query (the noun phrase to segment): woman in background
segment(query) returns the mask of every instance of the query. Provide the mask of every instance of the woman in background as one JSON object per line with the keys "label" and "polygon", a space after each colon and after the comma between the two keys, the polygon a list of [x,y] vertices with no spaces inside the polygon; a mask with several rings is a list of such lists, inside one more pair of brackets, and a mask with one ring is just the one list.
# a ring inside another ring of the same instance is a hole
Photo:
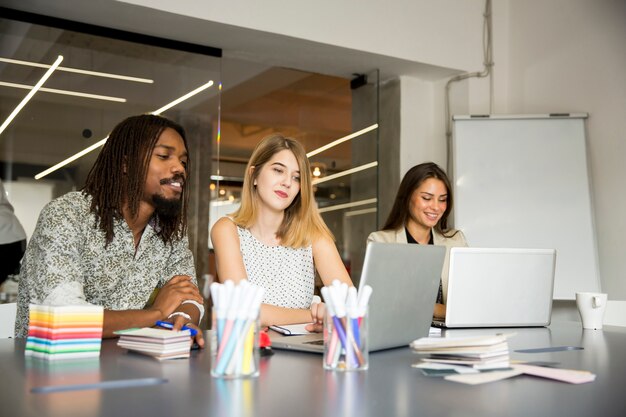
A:
{"label": "woman in background", "polygon": [[329,285],[334,279],[353,285],[334,244],[333,237],[320,215],[314,202],[309,161],[302,145],[293,139],[277,134],[264,138],[255,148],[246,169],[240,208],[234,213],[217,221],[210,232],[216,258],[219,281],[232,280],[236,282],[246,278],[251,282],[264,288],[266,292],[261,311],[261,322],[263,326],[314,322],[307,329],[321,332],[324,314],[323,304],[312,304],[316,269],[325,285]]}
{"label": "woman in background", "polygon": [[466,239],[461,231],[448,228],[448,217],[452,208],[453,198],[449,179],[443,170],[436,164],[432,162],[426,162],[413,167],[405,175],[400,184],[392,209],[382,230],[369,235],[368,242],[404,243],[440,245],[447,247],[437,299],[434,311],[434,317],[440,319],[445,318],[445,305],[447,297],[447,292],[449,261],[449,252],[451,247],[467,247]]}

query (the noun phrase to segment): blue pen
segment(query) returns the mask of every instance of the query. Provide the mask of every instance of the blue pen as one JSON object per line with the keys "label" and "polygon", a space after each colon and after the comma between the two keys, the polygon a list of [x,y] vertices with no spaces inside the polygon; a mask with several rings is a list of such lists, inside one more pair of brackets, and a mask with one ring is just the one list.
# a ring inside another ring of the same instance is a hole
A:
{"label": "blue pen", "polygon": [[[168,322],[162,321],[158,321],[157,320],[156,325],[157,326],[169,329],[173,329],[173,324]],[[192,337],[196,335],[197,334],[197,330],[193,328],[189,327],[185,325],[180,329],[183,330],[189,330]]]}

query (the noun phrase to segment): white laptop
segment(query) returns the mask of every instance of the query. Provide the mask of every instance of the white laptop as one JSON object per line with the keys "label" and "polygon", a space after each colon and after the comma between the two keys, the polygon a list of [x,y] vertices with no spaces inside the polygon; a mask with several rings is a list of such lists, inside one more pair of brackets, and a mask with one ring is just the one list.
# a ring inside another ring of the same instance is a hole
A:
{"label": "white laptop", "polygon": [[436,322],[432,324],[448,328],[487,327],[521,327],[546,326],[550,324],[552,304],[556,251],[552,249],[466,248],[452,248],[450,252],[450,263],[445,322]]}
{"label": "white laptop", "polygon": [[[370,243],[367,247],[360,284],[360,289],[366,284],[374,288],[369,305],[368,340],[370,351],[374,351],[405,346],[417,338],[428,336],[445,254],[445,248],[440,246],[386,243]],[[301,336],[285,336],[270,330],[270,336],[273,348],[323,353],[323,335],[318,333]]]}

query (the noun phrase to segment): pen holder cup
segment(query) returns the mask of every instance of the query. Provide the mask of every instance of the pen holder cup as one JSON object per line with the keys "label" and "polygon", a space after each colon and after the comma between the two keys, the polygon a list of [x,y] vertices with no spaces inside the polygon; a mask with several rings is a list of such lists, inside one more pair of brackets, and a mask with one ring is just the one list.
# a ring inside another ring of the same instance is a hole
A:
{"label": "pen holder cup", "polygon": [[367,370],[369,365],[368,328],[368,313],[366,309],[365,314],[359,317],[352,317],[348,316],[341,318],[331,315],[327,312],[324,323],[324,352],[323,363],[326,370],[348,371]]}
{"label": "pen holder cup", "polygon": [[244,318],[229,319],[216,317],[215,311],[213,311],[212,327],[210,331],[211,375],[215,377],[229,379],[256,377],[259,373],[259,364],[260,352],[259,347],[260,321],[258,315],[254,319]]}

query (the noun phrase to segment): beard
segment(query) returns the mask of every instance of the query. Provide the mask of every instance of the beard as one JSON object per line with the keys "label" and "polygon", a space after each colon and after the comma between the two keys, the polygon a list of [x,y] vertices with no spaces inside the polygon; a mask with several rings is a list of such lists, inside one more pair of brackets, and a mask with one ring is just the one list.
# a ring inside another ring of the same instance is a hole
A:
{"label": "beard", "polygon": [[155,212],[159,218],[164,219],[177,217],[180,213],[182,208],[182,196],[178,198],[168,199],[161,195],[155,194],[151,197],[155,208]]}

